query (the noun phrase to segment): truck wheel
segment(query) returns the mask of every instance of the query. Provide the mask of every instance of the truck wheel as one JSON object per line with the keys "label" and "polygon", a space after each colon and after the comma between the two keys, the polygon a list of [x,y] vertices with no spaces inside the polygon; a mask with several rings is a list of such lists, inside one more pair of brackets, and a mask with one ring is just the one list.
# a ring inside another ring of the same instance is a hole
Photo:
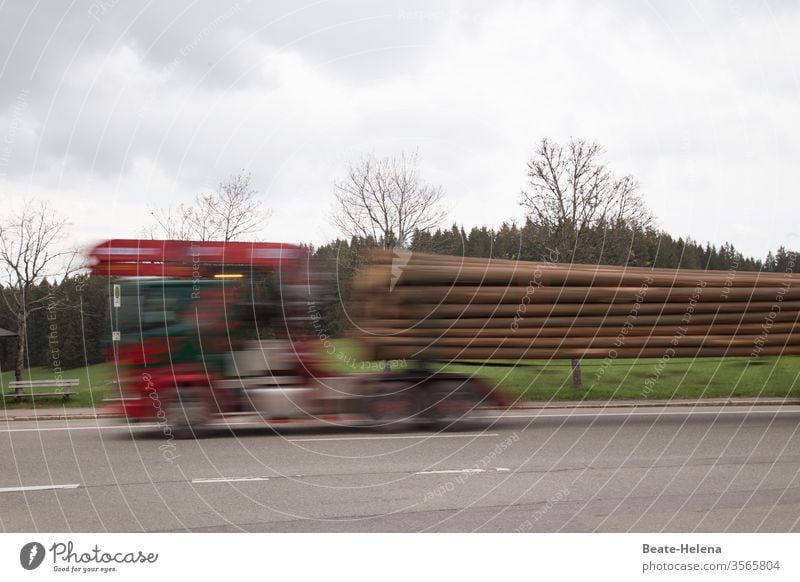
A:
{"label": "truck wheel", "polygon": [[165,410],[167,424],[170,428],[174,437],[180,439],[193,438],[198,436],[203,428],[207,425],[209,418],[208,405],[199,389],[192,387],[181,387],[169,401]]}
{"label": "truck wheel", "polygon": [[442,428],[449,426],[458,421],[468,419],[477,406],[479,400],[473,383],[468,380],[454,380],[450,381],[435,382],[425,387],[426,395],[425,409],[424,413],[426,420],[432,421],[437,427]]}
{"label": "truck wheel", "polygon": [[377,393],[365,397],[365,412],[367,417],[371,422],[369,426],[385,432],[397,432],[407,429],[415,423],[419,408],[418,399],[414,390],[404,389],[400,386],[392,386],[384,389]]}

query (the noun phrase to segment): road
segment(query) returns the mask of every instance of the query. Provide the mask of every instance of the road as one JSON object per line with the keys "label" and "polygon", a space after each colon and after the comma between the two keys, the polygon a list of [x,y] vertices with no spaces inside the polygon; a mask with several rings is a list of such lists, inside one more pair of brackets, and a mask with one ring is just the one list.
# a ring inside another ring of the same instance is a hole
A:
{"label": "road", "polygon": [[217,430],[199,441],[173,441],[156,426],[131,428],[106,419],[0,423],[0,531],[37,531],[238,531],[567,532],[688,531],[711,532],[800,531],[800,406],[715,408],[555,409],[487,414],[486,418],[442,432],[413,432],[393,435],[353,429],[288,427],[280,430],[242,425]]}

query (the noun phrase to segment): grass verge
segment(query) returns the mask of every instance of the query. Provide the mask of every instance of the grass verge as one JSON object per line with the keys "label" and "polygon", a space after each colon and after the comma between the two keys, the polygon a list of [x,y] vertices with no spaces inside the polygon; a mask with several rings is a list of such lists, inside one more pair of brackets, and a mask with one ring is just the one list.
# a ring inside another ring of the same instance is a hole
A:
{"label": "grass verge", "polygon": [[556,360],[548,362],[527,361],[520,364],[496,362],[489,366],[482,362],[443,366],[448,371],[468,373],[484,378],[493,385],[501,385],[511,396],[529,400],[580,400],[700,398],[759,397],[800,397],[800,357],[793,356],[753,358],[743,357],[717,358],[674,358],[666,361],[657,359],[622,359],[607,363],[602,360],[585,360],[581,362],[582,388],[573,388],[571,367],[569,360]]}
{"label": "grass verge", "polygon": [[[694,359],[676,358],[665,360],[651,359],[585,360],[581,362],[583,388],[577,389],[572,386],[572,372],[569,360],[525,361],[460,362],[456,364],[436,365],[436,369],[473,375],[503,389],[509,396],[526,400],[583,400],[756,397],[800,397],[800,357],[795,356],[752,358],[743,357]],[[0,383],[4,395],[3,407],[7,409],[41,407],[84,407],[100,405],[106,396],[113,393],[113,366],[108,363],[65,371],[62,377],[80,379],[79,393],[66,401],[56,398],[46,398],[17,402],[9,394],[9,382],[14,379],[12,371],[0,374]],[[330,365],[341,374],[375,372],[383,369],[384,362],[370,362],[359,359],[358,349],[342,340],[335,343],[336,349],[329,357]],[[24,380],[53,379],[52,372],[41,367],[25,371]],[[397,361],[390,364],[393,369],[402,369],[412,362]]]}
{"label": "grass verge", "polygon": [[[9,383],[15,379],[13,371],[3,372],[0,376],[0,385],[3,397],[2,404],[4,409],[59,407],[88,407],[101,405],[107,394],[112,393],[113,365],[103,363],[64,371],[60,376],[64,379],[76,379],[80,380],[80,385],[76,390],[77,394],[72,396],[67,400],[57,397],[47,397],[37,398],[33,400],[27,399],[17,402],[10,390]],[[34,368],[24,370],[21,380],[55,380],[54,375],[51,369],[45,368]]]}

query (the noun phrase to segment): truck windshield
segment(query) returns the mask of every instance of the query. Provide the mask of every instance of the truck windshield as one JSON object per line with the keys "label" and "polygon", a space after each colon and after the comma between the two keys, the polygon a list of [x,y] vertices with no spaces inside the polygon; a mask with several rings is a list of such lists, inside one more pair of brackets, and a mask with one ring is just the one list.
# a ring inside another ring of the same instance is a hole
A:
{"label": "truck windshield", "polygon": [[111,310],[116,312],[118,328],[122,334],[128,334],[168,327],[178,322],[178,301],[172,289],[158,285],[139,285],[135,283],[122,285],[121,307]]}

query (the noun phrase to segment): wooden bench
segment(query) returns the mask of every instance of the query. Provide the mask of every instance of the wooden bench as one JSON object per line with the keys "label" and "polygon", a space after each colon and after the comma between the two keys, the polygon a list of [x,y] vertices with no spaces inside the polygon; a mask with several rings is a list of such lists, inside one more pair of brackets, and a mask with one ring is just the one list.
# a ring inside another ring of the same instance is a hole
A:
{"label": "wooden bench", "polygon": [[[69,379],[57,380],[12,381],[9,384],[11,391],[8,395],[9,398],[13,398],[20,400],[27,398],[35,399],[41,397],[62,397],[65,401],[77,393],[76,389],[81,382],[77,379]],[[21,389],[22,393],[16,393],[17,389]]]}

